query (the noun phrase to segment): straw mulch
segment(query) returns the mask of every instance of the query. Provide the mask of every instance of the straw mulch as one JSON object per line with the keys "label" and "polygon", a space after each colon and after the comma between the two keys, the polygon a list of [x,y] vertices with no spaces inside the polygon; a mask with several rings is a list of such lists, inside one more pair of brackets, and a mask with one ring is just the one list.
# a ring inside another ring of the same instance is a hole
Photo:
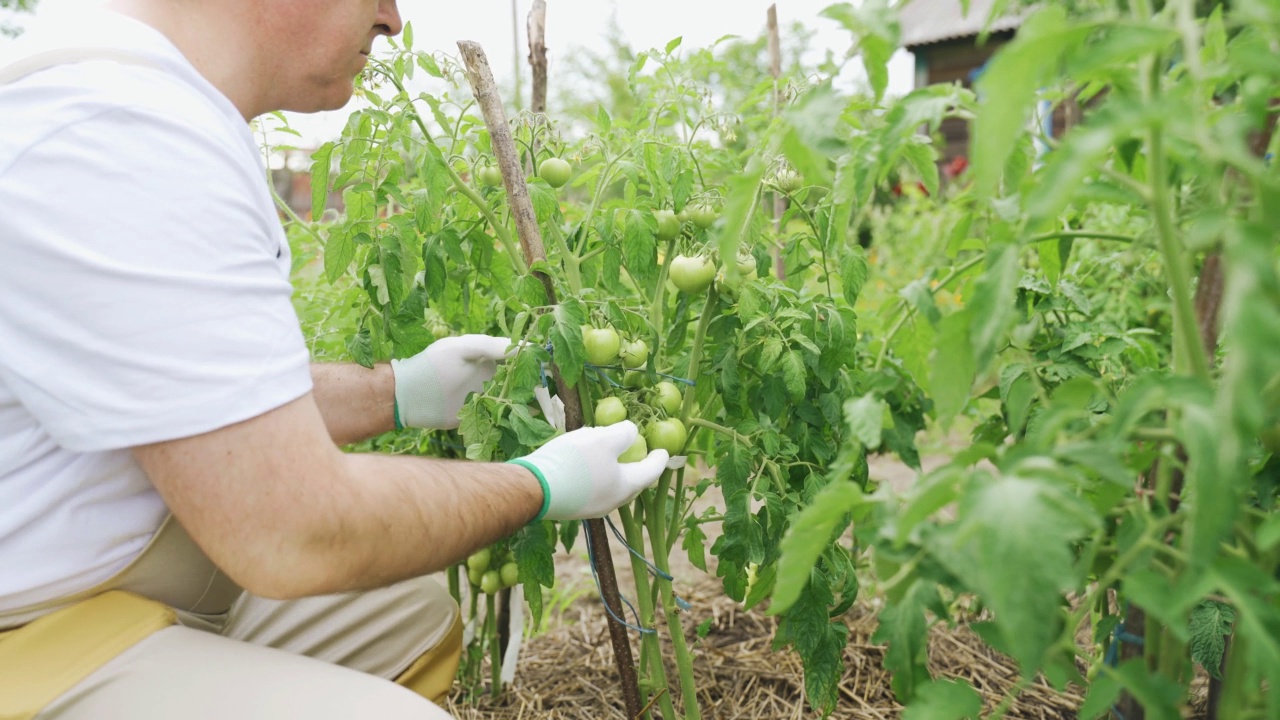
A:
{"label": "straw mulch", "polygon": [[[739,605],[724,597],[713,582],[699,585],[685,596],[695,605],[686,624],[695,647],[697,680],[703,717],[715,720],[820,717],[803,700],[803,674],[798,657],[793,652],[770,649],[777,621],[756,610],[744,613]],[[595,598],[584,598],[552,620],[544,631],[525,645],[515,683],[498,701],[485,696],[467,705],[457,693],[448,708],[460,720],[513,720],[529,718],[567,720],[625,719],[603,610]],[[902,708],[894,699],[883,661],[884,648],[870,642],[877,625],[873,608],[859,604],[844,619],[850,628],[840,702],[831,718],[887,720],[900,717]],[[1017,678],[1016,665],[987,647],[968,629],[933,629],[928,663],[935,677],[964,678],[984,697],[987,713],[998,705]],[[1061,694],[1039,681],[1023,692],[1006,717],[1039,720],[1074,719],[1084,693],[1078,687]],[[706,638],[698,641],[692,628],[710,616],[714,621]]]}

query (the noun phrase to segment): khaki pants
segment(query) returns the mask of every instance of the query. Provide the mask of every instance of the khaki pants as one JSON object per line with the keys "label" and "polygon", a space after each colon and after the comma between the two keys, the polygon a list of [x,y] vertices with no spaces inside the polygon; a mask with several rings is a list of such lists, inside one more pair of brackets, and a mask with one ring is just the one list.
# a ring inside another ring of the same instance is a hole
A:
{"label": "khaki pants", "polygon": [[[245,594],[208,562],[176,523],[168,521],[139,560],[115,578],[73,598],[0,617],[0,634],[0,720],[10,719],[5,706],[29,707],[20,696],[35,697],[34,716],[19,709],[19,717],[47,720],[262,720],[294,717],[315,720],[366,718],[447,720],[450,716],[425,697],[442,699],[451,684],[461,649],[460,611],[443,586],[433,578],[418,578],[384,589],[281,602]],[[128,636],[129,628],[98,614],[111,604],[84,601],[121,591],[154,600],[162,619],[111,650],[92,639],[95,630],[113,626]],[[78,618],[68,624],[19,626],[59,605]],[[58,645],[52,665],[37,655]]]}
{"label": "khaki pants", "polygon": [[431,578],[420,578],[378,591],[284,602],[269,601],[246,595],[236,603],[220,633],[178,625],[154,633],[98,669],[38,714],[39,720],[260,720],[287,718],[318,720],[364,718],[447,720],[450,716],[432,702],[390,681],[443,640],[455,623],[458,609],[441,585]]}

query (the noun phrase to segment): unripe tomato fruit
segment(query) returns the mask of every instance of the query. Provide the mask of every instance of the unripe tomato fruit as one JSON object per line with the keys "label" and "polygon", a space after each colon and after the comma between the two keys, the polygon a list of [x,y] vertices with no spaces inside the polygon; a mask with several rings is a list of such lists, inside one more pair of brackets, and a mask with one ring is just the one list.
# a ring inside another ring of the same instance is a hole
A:
{"label": "unripe tomato fruit", "polygon": [[485,570],[477,570],[468,568],[467,575],[468,579],[471,585],[475,586],[479,586],[483,578]]}
{"label": "unripe tomato fruit", "polygon": [[467,565],[469,570],[477,570],[482,572],[488,569],[491,563],[491,550],[488,548],[484,548],[469,556],[467,560]]}
{"label": "unripe tomato fruit", "polygon": [[502,589],[502,582],[499,570],[490,570],[485,572],[481,580],[480,585],[481,590],[486,594],[493,594]]}
{"label": "unripe tomato fruit", "polygon": [[792,193],[802,187],[803,179],[798,173],[791,169],[787,168],[782,170],[775,176],[774,181],[777,187],[785,193]]}
{"label": "unripe tomato fruit", "polygon": [[686,293],[695,294],[706,290],[712,282],[716,273],[716,268],[709,258],[702,256],[691,257],[679,255],[672,259],[669,275],[672,282],[678,289]]}
{"label": "unripe tomato fruit", "polygon": [[614,397],[604,397],[596,404],[594,416],[596,426],[608,426],[622,422],[627,419],[627,411],[621,399]]}
{"label": "unripe tomato fruit", "polygon": [[680,420],[673,418],[652,422],[644,435],[651,449],[660,449],[667,450],[670,455],[676,455],[683,451],[687,438],[687,431],[684,425]]}
{"label": "unripe tomato fruit", "polygon": [[592,328],[584,332],[584,343],[588,359],[591,364],[599,366],[611,364],[617,356],[621,346],[621,340],[616,330],[609,328]]}
{"label": "unripe tomato fruit", "polygon": [[568,183],[572,175],[572,168],[568,162],[559,158],[550,158],[544,161],[539,168],[538,176],[554,188],[559,188]]}
{"label": "unripe tomato fruit", "polygon": [[513,587],[518,583],[519,577],[519,570],[518,565],[514,562],[508,562],[501,567],[500,572],[500,578],[503,587]]}
{"label": "unripe tomato fruit", "polygon": [[623,385],[627,388],[636,389],[645,387],[648,381],[648,376],[644,372],[632,370],[625,373],[623,380]]}
{"label": "unripe tomato fruit", "polygon": [[630,463],[639,462],[643,460],[648,456],[649,450],[645,437],[638,435],[636,439],[629,448],[620,455],[618,459],[620,463]]}
{"label": "unripe tomato fruit", "polygon": [[499,186],[503,183],[503,179],[501,171],[497,166],[489,165],[481,166],[477,171],[477,178],[484,186]]}
{"label": "unripe tomato fruit", "polygon": [[714,223],[717,217],[717,213],[714,208],[706,205],[693,206],[689,211],[689,216],[691,221],[698,227],[702,229],[707,229]]}
{"label": "unripe tomato fruit", "polygon": [[740,258],[735,263],[739,273],[737,280],[730,281],[724,268],[720,269],[716,277],[716,287],[720,293],[731,299],[735,299],[738,287],[742,282],[754,280],[758,277],[756,265],[754,258]]}
{"label": "unripe tomato fruit", "polygon": [[662,240],[672,240],[680,234],[681,222],[674,213],[668,210],[659,210],[654,213],[658,226],[657,237]]}
{"label": "unripe tomato fruit", "polygon": [[634,340],[622,344],[619,354],[624,367],[630,369],[637,369],[645,366],[649,356],[649,349],[646,342],[642,340]]}
{"label": "unripe tomato fruit", "polygon": [[679,411],[683,400],[681,392],[674,383],[667,381],[660,381],[655,386],[655,398],[653,402],[653,406],[661,409],[669,415],[676,415]]}

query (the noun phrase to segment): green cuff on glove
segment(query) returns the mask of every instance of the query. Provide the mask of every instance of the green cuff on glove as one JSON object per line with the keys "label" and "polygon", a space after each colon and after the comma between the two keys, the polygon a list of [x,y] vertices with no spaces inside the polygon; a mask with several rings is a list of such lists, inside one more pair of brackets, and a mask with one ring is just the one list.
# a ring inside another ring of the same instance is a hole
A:
{"label": "green cuff on glove", "polygon": [[537,522],[542,520],[545,516],[550,508],[551,496],[550,488],[548,483],[542,472],[533,464],[522,458],[518,458],[508,461],[508,464],[518,465],[527,469],[537,478],[541,485],[544,493],[544,497],[542,507],[539,513],[532,522]]}

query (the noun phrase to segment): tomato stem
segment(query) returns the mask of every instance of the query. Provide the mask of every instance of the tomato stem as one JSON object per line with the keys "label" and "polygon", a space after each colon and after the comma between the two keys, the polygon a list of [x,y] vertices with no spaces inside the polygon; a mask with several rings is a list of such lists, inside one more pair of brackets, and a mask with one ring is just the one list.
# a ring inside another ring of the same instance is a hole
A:
{"label": "tomato stem", "polygon": [[492,594],[486,594],[486,612],[487,642],[490,648],[491,678],[491,686],[490,691],[491,697],[498,698],[501,693],[501,649],[497,640],[498,634],[496,604],[496,596]]}
{"label": "tomato stem", "polygon": [[697,690],[693,672],[693,664],[671,581],[664,578],[670,577],[668,552],[657,550],[666,548],[666,506],[669,500],[670,474],[669,470],[663,476],[655,490],[646,492],[642,495],[651,545],[654,549],[653,556],[654,564],[663,573],[655,580],[661,595],[663,613],[667,623],[679,674],[685,720],[701,720],[697,697]]}
{"label": "tomato stem", "polygon": [[[641,660],[642,667],[647,660],[651,677],[650,689],[662,694],[660,701],[663,718],[676,718],[676,712],[668,690],[669,684],[661,652],[661,644],[657,635],[653,633],[646,633],[641,636],[642,655]],[[641,559],[631,554],[631,561],[642,627],[655,630],[657,624],[655,606],[648,578],[648,568]],[[628,545],[642,553],[644,545],[642,521],[637,519],[629,506],[622,506],[619,511]],[[636,503],[636,513],[643,517],[643,501],[638,499]]]}

